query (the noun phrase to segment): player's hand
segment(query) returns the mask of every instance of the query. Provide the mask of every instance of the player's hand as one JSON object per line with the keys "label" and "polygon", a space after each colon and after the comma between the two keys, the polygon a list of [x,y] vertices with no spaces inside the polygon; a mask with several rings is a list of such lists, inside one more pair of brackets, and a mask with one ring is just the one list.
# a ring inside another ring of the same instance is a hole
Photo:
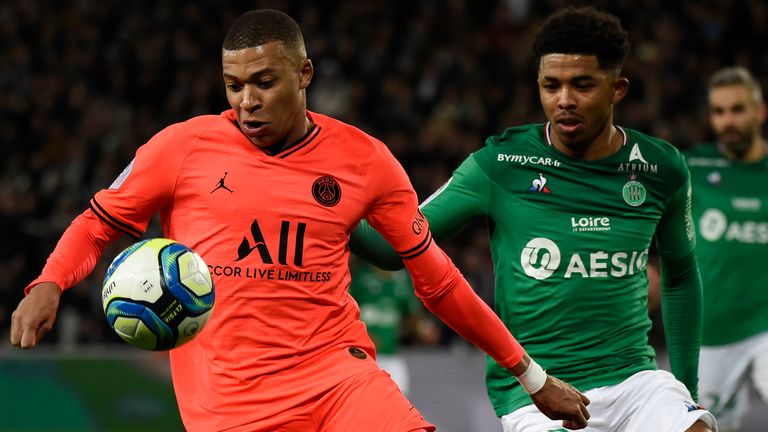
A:
{"label": "player's hand", "polygon": [[567,429],[581,429],[587,427],[587,421],[590,416],[586,407],[590,402],[587,397],[572,386],[552,376],[548,376],[545,385],[537,392],[531,395],[532,400],[539,410],[549,418],[555,420],[563,420],[563,427]]}
{"label": "player's hand", "polygon": [[57,313],[61,294],[61,290],[56,284],[49,282],[43,282],[32,287],[27,296],[22,299],[12,315],[10,337],[12,345],[24,349],[28,349],[34,347],[42,337],[52,329]]}

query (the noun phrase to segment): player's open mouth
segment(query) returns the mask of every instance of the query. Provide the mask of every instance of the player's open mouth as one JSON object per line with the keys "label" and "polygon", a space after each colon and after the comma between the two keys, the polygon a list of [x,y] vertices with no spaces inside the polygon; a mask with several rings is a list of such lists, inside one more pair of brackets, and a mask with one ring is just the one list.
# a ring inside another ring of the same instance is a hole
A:
{"label": "player's open mouth", "polygon": [[556,120],[556,126],[562,131],[566,133],[574,132],[581,126],[582,122],[580,119],[573,117],[564,117]]}
{"label": "player's open mouth", "polygon": [[249,121],[243,121],[241,124],[243,131],[247,136],[252,137],[263,135],[264,132],[268,123],[264,122],[247,120]]}

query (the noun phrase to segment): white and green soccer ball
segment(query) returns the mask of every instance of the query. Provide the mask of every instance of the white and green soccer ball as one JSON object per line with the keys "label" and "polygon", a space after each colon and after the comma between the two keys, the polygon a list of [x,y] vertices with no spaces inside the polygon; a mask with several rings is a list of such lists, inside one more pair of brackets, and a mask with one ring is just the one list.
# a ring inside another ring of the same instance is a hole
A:
{"label": "white and green soccer ball", "polygon": [[154,238],[139,242],[125,249],[113,260],[106,274],[102,288],[102,305],[109,324],[121,338],[130,344],[146,350],[169,350],[188,342],[202,330],[212,313],[214,304],[214,286],[207,266],[200,256],[189,248],[173,240],[161,238]]}

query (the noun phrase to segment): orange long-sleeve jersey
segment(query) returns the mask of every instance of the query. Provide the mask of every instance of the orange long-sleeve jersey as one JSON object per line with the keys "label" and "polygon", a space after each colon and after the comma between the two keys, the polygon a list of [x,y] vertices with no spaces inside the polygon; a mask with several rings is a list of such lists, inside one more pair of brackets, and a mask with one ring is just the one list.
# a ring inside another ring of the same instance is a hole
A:
{"label": "orange long-sleeve jersey", "polygon": [[[138,150],[135,159],[109,188],[96,193],[87,211],[69,227],[37,281],[53,281],[67,289],[91,271],[106,242],[113,240],[121,232],[140,238],[154,214],[160,214],[164,236],[177,240],[198,252],[210,267],[216,289],[216,308],[205,329],[191,342],[171,352],[173,382],[183,420],[189,430],[219,430],[244,424],[250,416],[265,412],[259,406],[290,397],[273,389],[267,394],[258,385],[260,377],[285,372],[335,347],[357,346],[373,354],[374,348],[359,317],[359,308],[349,294],[348,235],[364,217],[403,255],[418,294],[427,306],[457,331],[506,366],[518,363],[524,352],[495,315],[474,293],[450,260],[433,241],[426,221],[419,211],[417,197],[402,167],[380,141],[349,125],[320,114],[306,113],[315,125],[299,143],[275,155],[269,155],[241,135],[231,110],[218,115],[200,116],[164,129]],[[320,381],[334,382],[346,378],[352,371],[331,369]]]}

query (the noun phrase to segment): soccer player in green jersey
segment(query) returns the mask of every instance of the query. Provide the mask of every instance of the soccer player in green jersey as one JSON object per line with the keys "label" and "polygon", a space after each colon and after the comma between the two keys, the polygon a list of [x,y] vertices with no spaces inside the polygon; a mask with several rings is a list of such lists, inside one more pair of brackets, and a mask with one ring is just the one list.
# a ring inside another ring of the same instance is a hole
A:
{"label": "soccer player in green jersey", "polygon": [[424,316],[424,308],[414,294],[412,282],[407,272],[403,270],[393,272],[381,270],[358,259],[350,263],[351,279],[349,291],[360,308],[360,319],[365,323],[368,334],[376,346],[376,361],[380,367],[388,373],[404,394],[408,395],[410,387],[410,375],[406,361],[400,354],[399,349],[403,334],[411,334],[418,342],[435,343],[439,337],[438,328],[432,321]]}
{"label": "soccer player in green jersey", "polygon": [[[684,158],[675,147],[659,139],[614,124],[613,108],[626,94],[630,82],[620,72],[629,51],[628,35],[616,17],[590,8],[564,8],[548,18],[537,33],[533,46],[538,65],[538,91],[548,123],[514,127],[487,139],[484,147],[469,156],[442,187],[421,205],[436,240],[446,240],[477,215],[488,219],[496,281],[494,306],[506,325],[549,373],[576,386],[591,399],[587,430],[604,432],[629,431],[677,432],[717,430],[713,415],[696,404],[698,359],[700,346],[702,287],[694,250],[694,229],[690,213],[690,180]],[[560,423],[540,414],[515,378],[489,358],[486,377],[487,391],[505,431],[562,431]],[[651,325],[647,310],[646,256],[655,234],[661,261],[663,314],[673,374],[658,369],[647,335]],[[353,251],[379,265],[397,268],[397,256],[383,247],[370,227],[361,225],[353,237]]]}
{"label": "soccer player in green jersey", "polygon": [[698,223],[697,256],[701,265],[704,288],[704,318],[700,367],[700,392],[703,402],[717,417],[722,431],[738,430],[740,420],[750,407],[752,394],[749,387],[751,382],[764,402],[768,403],[768,272],[763,268],[768,260],[768,152],[761,128],[766,119],[766,108],[760,86],[750,72],[740,67],[728,67],[718,71],[711,77],[708,93],[710,123],[716,138],[716,143],[695,146],[687,153],[693,190],[692,209],[694,220]]}

